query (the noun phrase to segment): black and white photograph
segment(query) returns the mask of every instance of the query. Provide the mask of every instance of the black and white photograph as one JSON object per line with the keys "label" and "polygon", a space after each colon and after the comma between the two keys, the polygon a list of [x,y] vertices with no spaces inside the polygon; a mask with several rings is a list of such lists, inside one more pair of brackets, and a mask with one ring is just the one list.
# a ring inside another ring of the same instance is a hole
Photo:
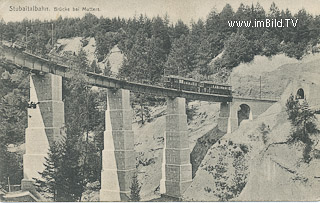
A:
{"label": "black and white photograph", "polygon": [[320,198],[320,0],[0,0],[0,202],[242,202],[318,202]]}

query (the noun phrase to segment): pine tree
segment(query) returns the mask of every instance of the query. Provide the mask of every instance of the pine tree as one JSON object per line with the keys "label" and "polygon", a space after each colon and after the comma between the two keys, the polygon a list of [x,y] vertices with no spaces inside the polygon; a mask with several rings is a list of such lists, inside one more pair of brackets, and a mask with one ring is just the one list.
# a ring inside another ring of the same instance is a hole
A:
{"label": "pine tree", "polygon": [[102,73],[101,69],[99,67],[96,62],[96,60],[93,60],[90,67],[90,70],[95,73],[98,74]]}
{"label": "pine tree", "polygon": [[320,131],[317,127],[315,113],[309,109],[308,102],[304,100],[301,105],[300,102],[302,101],[296,100],[292,94],[287,101],[286,106],[286,110],[288,114],[288,118],[290,122],[292,127],[292,131],[288,140],[289,143],[303,142],[305,146],[303,154],[303,158],[306,163],[310,162],[311,158],[310,153],[312,149],[314,142],[312,138],[313,135],[317,135]]}
{"label": "pine tree", "polygon": [[164,64],[167,58],[165,51],[160,45],[163,43],[161,39],[159,38],[153,37],[149,40],[147,45],[148,59],[147,61],[150,73],[150,77],[148,78],[152,85],[158,82],[159,82],[164,72]]}
{"label": "pine tree", "polygon": [[210,61],[212,60],[212,56],[210,52],[210,44],[208,40],[207,39],[203,39],[198,48],[196,57],[197,65],[198,72],[207,78],[210,73],[211,75],[211,70],[209,66]]}
{"label": "pine tree", "polygon": [[64,162],[63,172],[63,176],[66,177],[64,183],[64,201],[77,201],[81,200],[82,193],[85,187],[88,182],[94,180],[94,177],[99,178],[98,172],[95,168],[90,166],[89,158],[91,158],[99,156],[98,149],[94,150],[90,149],[91,145],[89,138],[89,133],[97,128],[101,122],[103,124],[103,112],[99,112],[97,108],[97,93],[94,93],[88,85],[86,85],[86,77],[81,70],[86,70],[87,65],[85,56],[78,58],[80,70],[79,72],[70,72],[74,75],[70,80],[66,80],[64,84],[65,97],[64,98],[65,105],[66,131],[66,150],[63,158]]}
{"label": "pine tree", "polygon": [[106,76],[111,76],[112,74],[111,69],[111,65],[109,60],[108,59],[106,65],[105,63],[104,74]]}
{"label": "pine tree", "polygon": [[173,37],[174,39],[178,39],[183,35],[187,36],[189,33],[189,29],[187,25],[185,24],[184,23],[182,20],[178,20],[178,21],[175,25],[173,31]]}
{"label": "pine tree", "polygon": [[52,200],[53,201],[65,201],[63,196],[62,196],[64,188],[63,181],[64,178],[62,173],[63,171],[63,158],[65,151],[65,147],[62,141],[61,143],[56,142],[51,146],[48,153],[48,157],[45,157],[45,162],[44,164],[45,168],[43,172],[38,172],[41,176],[41,178],[39,179],[35,179],[36,183],[37,190],[42,193],[45,197]]}
{"label": "pine tree", "polygon": [[186,36],[182,35],[180,38],[175,40],[173,44],[172,49],[168,57],[168,59],[166,63],[166,72],[167,70],[170,74],[181,75],[179,76],[184,76],[196,69],[196,59],[197,45],[192,43],[191,42],[190,36]]}
{"label": "pine tree", "polygon": [[250,62],[253,60],[255,53],[253,49],[253,43],[246,38],[243,34],[237,33],[236,34],[232,34],[230,38],[226,41],[225,46],[225,50],[222,56],[222,67],[225,67],[230,69],[238,65],[242,62],[246,62],[244,63]]}
{"label": "pine tree", "polygon": [[140,193],[141,187],[138,180],[137,175],[136,173],[135,173],[132,178],[132,183],[130,187],[131,192],[130,197],[130,201],[135,202],[136,202],[140,201],[141,197],[140,199]]}
{"label": "pine tree", "polygon": [[144,33],[143,29],[138,29],[140,30],[136,33],[134,43],[131,49],[123,63],[119,73],[120,73],[120,76],[127,78],[132,81],[142,82],[145,80],[150,78],[150,70],[148,66],[148,62],[147,41],[147,37],[146,33]]}
{"label": "pine tree", "polygon": [[66,135],[70,137],[66,139],[65,148],[65,152],[62,157],[63,162],[62,163],[61,174],[63,178],[62,182],[63,186],[63,190],[61,196],[63,201],[81,201],[82,194],[86,185],[85,175],[87,171],[83,171],[85,164],[80,162],[81,158],[81,150],[79,153],[77,142],[77,138]]}
{"label": "pine tree", "polygon": [[89,71],[90,69],[90,65],[89,67],[88,63],[89,65],[86,52],[82,49],[81,49],[76,57],[75,62],[76,60],[75,66],[73,67],[74,69],[79,71],[82,72]]}
{"label": "pine tree", "polygon": [[13,70],[9,67],[4,67],[0,64],[0,135],[0,185],[4,186],[8,184],[8,177],[10,180],[11,184],[20,184],[21,179],[23,178],[22,167],[22,156],[9,150],[9,145],[19,145],[24,142],[24,135],[27,124],[27,105],[28,97],[29,77],[27,77],[27,73],[17,69]]}
{"label": "pine tree", "polygon": [[170,53],[171,45],[170,33],[168,25],[169,23],[168,16],[165,16],[163,20],[162,18],[158,16],[152,19],[152,31],[151,33],[153,37],[161,40],[161,44],[158,44],[158,45],[165,53],[165,55],[168,55]]}

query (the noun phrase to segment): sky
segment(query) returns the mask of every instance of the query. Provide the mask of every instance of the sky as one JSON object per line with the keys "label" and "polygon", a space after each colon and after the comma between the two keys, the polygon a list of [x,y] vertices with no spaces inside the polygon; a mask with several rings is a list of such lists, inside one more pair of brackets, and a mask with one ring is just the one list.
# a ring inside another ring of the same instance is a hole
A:
{"label": "sky", "polygon": [[[241,2],[248,5],[255,4],[258,2],[263,6],[266,11],[269,10],[271,3],[275,2],[280,9],[284,9],[288,8],[294,13],[298,11],[299,9],[304,8],[310,13],[316,15],[320,15],[320,0],[0,0],[0,19],[3,18],[5,22],[14,21],[20,21],[25,18],[32,19],[55,19],[60,16],[65,17],[81,17],[87,12],[79,11],[72,11],[73,7],[78,7],[81,11],[82,7],[93,8],[99,8],[99,11],[90,12],[97,16],[112,17],[121,17],[128,18],[142,14],[145,14],[150,17],[159,15],[160,16],[168,15],[171,22],[175,22],[180,19],[189,24],[192,20],[196,21],[200,18],[205,19],[211,10],[215,7],[219,12],[227,2],[236,10],[239,6]],[[29,11],[10,11],[10,7],[19,7],[23,7],[27,6],[48,7],[51,11],[39,11],[35,12]],[[69,8],[69,11],[54,11],[54,7],[61,8]]]}

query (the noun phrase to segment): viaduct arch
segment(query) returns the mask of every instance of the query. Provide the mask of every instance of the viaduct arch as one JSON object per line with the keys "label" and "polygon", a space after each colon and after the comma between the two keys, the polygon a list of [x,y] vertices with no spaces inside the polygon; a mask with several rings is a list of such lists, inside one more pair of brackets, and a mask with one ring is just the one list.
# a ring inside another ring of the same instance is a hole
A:
{"label": "viaduct arch", "polygon": [[223,132],[231,133],[238,129],[238,127],[244,119],[245,120],[251,120],[255,119],[261,114],[267,110],[275,101],[274,100],[262,99],[244,98],[238,97],[234,97],[232,102],[222,102],[220,105],[220,112],[218,122],[218,128]]}

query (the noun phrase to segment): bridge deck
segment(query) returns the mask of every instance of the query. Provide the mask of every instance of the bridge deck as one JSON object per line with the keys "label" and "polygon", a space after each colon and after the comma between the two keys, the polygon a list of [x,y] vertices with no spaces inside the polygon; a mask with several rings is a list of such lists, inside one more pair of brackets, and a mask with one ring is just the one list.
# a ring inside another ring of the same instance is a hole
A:
{"label": "bridge deck", "polygon": [[[127,89],[131,91],[159,96],[167,97],[182,97],[193,100],[197,100],[217,102],[232,102],[232,95],[227,95],[211,94],[203,93],[172,89],[163,87],[150,85],[131,82],[111,77],[101,75],[89,72],[86,72],[88,84],[95,86],[106,88],[116,88]],[[4,63],[13,65],[18,68],[24,69],[33,72],[37,72],[52,73],[67,78],[71,78],[72,74],[68,70],[68,66],[60,64],[55,63],[51,61],[29,53],[17,50],[13,48],[5,46],[0,46],[1,53],[5,56],[0,60]]]}

